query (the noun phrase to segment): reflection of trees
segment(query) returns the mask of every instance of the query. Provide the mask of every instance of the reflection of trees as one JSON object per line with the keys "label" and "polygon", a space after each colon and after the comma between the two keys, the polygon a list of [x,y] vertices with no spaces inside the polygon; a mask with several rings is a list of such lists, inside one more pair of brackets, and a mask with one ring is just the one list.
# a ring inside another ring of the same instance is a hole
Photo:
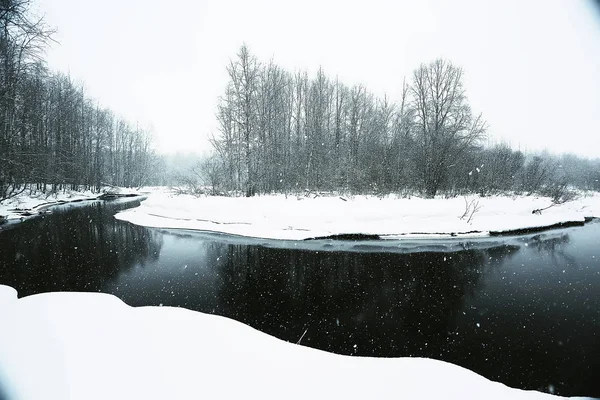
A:
{"label": "reflection of trees", "polygon": [[67,212],[60,212],[24,222],[18,226],[0,234],[0,282],[17,288],[20,296],[49,291],[63,290],[70,291],[99,291],[106,280],[114,278],[119,272],[158,257],[162,244],[162,237],[148,229],[119,221],[112,217],[117,210],[131,207],[131,204],[94,203],[88,206],[78,206],[70,208]]}
{"label": "reflection of trees", "polygon": [[455,320],[462,307],[464,297],[478,289],[483,272],[517,251],[517,246],[503,246],[482,250],[468,250],[451,253],[430,252],[409,254],[321,252],[264,248],[256,246],[230,245],[220,251],[223,282],[219,295],[224,308],[221,312],[273,335],[296,342],[307,327],[308,331],[302,343],[334,352],[368,355],[437,355],[448,347],[449,333],[455,329]]}
{"label": "reflection of trees", "polygon": [[577,267],[578,265],[576,258],[566,253],[566,248],[570,241],[570,237],[568,233],[564,233],[557,236],[551,236],[549,237],[543,234],[536,235],[530,238],[527,243],[529,247],[539,252],[540,253],[549,255],[553,262],[553,266],[558,267],[558,266]]}

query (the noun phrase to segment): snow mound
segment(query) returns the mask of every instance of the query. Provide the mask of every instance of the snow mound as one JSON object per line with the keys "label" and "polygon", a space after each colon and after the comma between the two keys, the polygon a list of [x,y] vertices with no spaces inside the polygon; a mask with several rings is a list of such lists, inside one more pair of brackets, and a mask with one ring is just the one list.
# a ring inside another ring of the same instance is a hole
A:
{"label": "snow mound", "polygon": [[418,358],[369,358],[336,355],[278,340],[236,321],[179,308],[159,307],[132,308],[111,295],[86,293],[47,293],[20,299],[0,307],[0,376],[11,400],[96,399],[224,399],[245,398],[268,399],[308,399],[312,398],[379,399],[417,398],[424,399],[541,399],[554,397],[540,392],[517,390],[489,380],[461,367],[435,360]]}

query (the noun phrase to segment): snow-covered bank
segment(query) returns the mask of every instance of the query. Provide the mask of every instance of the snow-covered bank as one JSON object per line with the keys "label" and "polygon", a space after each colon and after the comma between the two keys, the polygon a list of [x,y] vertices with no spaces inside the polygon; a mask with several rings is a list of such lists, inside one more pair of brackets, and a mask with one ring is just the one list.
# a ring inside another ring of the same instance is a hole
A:
{"label": "snow-covered bank", "polygon": [[108,192],[120,195],[125,195],[138,194],[138,191],[127,189],[106,187],[106,190],[99,193],[88,190],[80,190],[76,191],[72,190],[60,191],[53,193],[44,193],[27,190],[14,197],[5,200],[0,203],[0,219],[9,220],[13,220],[28,216],[39,214],[51,206],[58,205],[66,203],[97,199],[101,196]]}
{"label": "snow-covered bank", "polygon": [[[349,234],[375,235],[387,239],[426,237],[472,236],[476,237],[487,236],[492,232],[502,232],[534,228],[548,227],[563,223],[583,223],[586,217],[600,217],[600,193],[581,194],[576,200],[549,208],[534,214],[533,210],[546,208],[553,203],[549,198],[526,196],[502,197],[477,197],[444,199],[398,198],[391,197],[383,198],[359,196],[349,199],[334,197],[305,198],[276,195],[247,198],[211,197],[195,197],[187,195],[176,195],[163,192],[152,194],[139,207],[116,214],[118,218],[140,225],[163,228],[192,229],[268,239],[301,240],[310,238]],[[465,213],[468,204],[479,209],[472,214]]]}
{"label": "snow-covered bank", "polygon": [[378,359],[337,355],[281,341],[233,320],[178,308],[162,307],[131,308],[112,295],[85,293],[47,293],[19,299],[11,288],[0,285],[0,322],[0,387],[7,391],[8,400],[97,399],[228,399],[245,398],[268,399],[314,399],[327,398],[366,399],[402,398],[411,399],[541,399],[555,397],[538,392],[517,390],[489,380],[471,371],[445,362],[419,358]]}
{"label": "snow-covered bank", "polygon": [[28,190],[16,196],[0,202],[0,215],[8,220],[22,218],[20,217],[39,213],[41,208],[48,206],[74,201],[91,200],[97,198],[99,194],[91,191],[62,191],[50,194],[39,193],[33,193]]}

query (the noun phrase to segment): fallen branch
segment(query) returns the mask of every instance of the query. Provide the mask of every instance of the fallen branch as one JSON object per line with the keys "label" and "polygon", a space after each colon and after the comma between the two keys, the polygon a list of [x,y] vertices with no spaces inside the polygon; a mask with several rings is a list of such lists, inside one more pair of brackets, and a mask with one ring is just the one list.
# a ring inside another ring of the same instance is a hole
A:
{"label": "fallen branch", "polygon": [[541,215],[542,211],[546,210],[556,205],[558,203],[552,203],[552,204],[544,208],[536,209],[533,210],[532,213],[533,214]]}

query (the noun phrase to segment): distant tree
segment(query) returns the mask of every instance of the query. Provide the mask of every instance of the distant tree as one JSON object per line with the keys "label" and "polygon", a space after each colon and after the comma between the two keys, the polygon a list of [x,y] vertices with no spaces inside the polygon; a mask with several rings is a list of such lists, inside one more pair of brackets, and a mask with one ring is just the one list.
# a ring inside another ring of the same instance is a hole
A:
{"label": "distant tree", "polygon": [[255,157],[254,152],[257,147],[254,142],[255,136],[257,132],[256,126],[257,120],[257,108],[256,93],[258,88],[259,68],[258,61],[250,54],[246,45],[242,45],[236,60],[231,62],[227,70],[229,75],[231,96],[228,100],[232,101],[233,117],[236,123],[238,130],[241,134],[245,170],[244,175],[245,182],[244,189],[246,196],[253,196],[256,190],[256,184]]}
{"label": "distant tree", "polygon": [[475,146],[484,135],[486,130],[486,124],[482,119],[481,115],[474,117],[468,103],[463,85],[463,70],[448,61],[439,59],[427,65],[423,64],[413,73],[413,80],[411,88],[416,116],[415,131],[415,161],[422,183],[425,194],[432,198],[447,180],[449,167]]}
{"label": "distant tree", "polygon": [[235,114],[235,108],[234,93],[232,88],[228,85],[225,95],[220,100],[217,111],[217,119],[220,135],[211,137],[210,141],[217,155],[222,159],[224,166],[224,174],[223,178],[228,188],[237,192],[241,190],[242,168],[243,153],[241,135]]}
{"label": "distant tree", "polygon": [[522,175],[522,189],[530,194],[537,192],[543,189],[546,184],[550,181],[551,175],[554,171],[554,165],[548,160],[541,156],[536,155],[526,163]]}
{"label": "distant tree", "polygon": [[478,188],[474,188],[482,194],[495,193],[517,189],[517,185],[515,184],[524,165],[524,155],[519,151],[514,151],[506,144],[495,146],[491,148],[483,150],[476,164],[480,168],[477,174],[480,178]]}
{"label": "distant tree", "polygon": [[414,167],[416,143],[413,134],[415,126],[415,110],[410,98],[410,87],[404,80],[402,90],[402,96],[399,104],[393,117],[394,119],[392,127],[392,138],[390,144],[390,155],[388,158],[389,165],[391,190],[414,189],[417,185],[415,181],[416,172]]}
{"label": "distant tree", "polygon": [[291,76],[286,72],[271,62],[259,70],[259,86],[256,94],[258,106],[257,150],[254,155],[256,160],[255,165],[257,188],[261,191],[268,192],[274,190],[282,190],[284,185],[283,180],[289,176],[288,162],[285,155],[289,155],[289,150],[291,135]]}
{"label": "distant tree", "polygon": [[201,173],[202,178],[205,185],[209,190],[209,193],[213,195],[217,195],[221,193],[221,185],[223,172],[222,164],[218,157],[211,156],[202,161],[200,165]]}

